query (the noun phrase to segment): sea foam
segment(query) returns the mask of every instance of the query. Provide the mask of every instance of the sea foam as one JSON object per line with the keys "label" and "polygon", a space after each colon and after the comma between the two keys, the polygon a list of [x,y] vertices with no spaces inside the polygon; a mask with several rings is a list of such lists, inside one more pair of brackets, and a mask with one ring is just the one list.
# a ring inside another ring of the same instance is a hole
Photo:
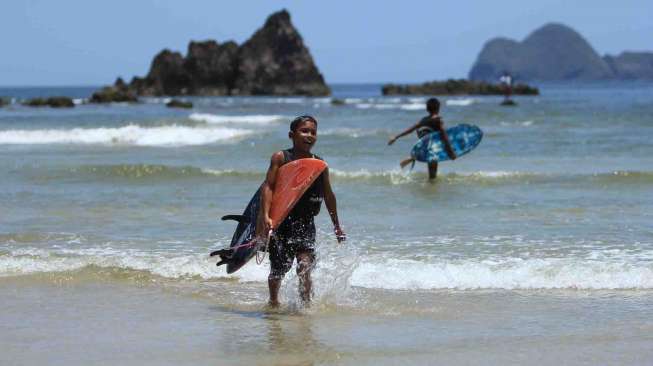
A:
{"label": "sea foam", "polygon": [[[320,284],[320,278],[328,276],[328,272],[338,270],[348,281],[347,286],[392,290],[489,289],[653,289],[653,266],[648,262],[627,258],[604,257],[599,252],[596,256],[560,258],[529,258],[507,257],[490,259],[472,258],[455,260],[431,259],[424,261],[391,258],[381,255],[362,257],[339,270],[340,260],[331,256],[325,256],[319,261],[314,280]],[[0,276],[17,276],[38,273],[61,272],[73,272],[90,266],[130,271],[136,270],[171,279],[197,278],[208,279],[236,279],[243,282],[264,282],[267,278],[270,263],[266,259],[260,266],[253,260],[235,274],[226,274],[224,267],[215,267],[214,260],[203,254],[180,254],[169,252],[160,253],[100,248],[92,249],[16,251],[0,256]],[[653,253],[642,253],[650,257]]]}
{"label": "sea foam", "polygon": [[249,124],[264,125],[290,119],[290,117],[279,115],[248,115],[238,116],[220,115],[205,113],[192,113],[188,118],[197,122],[202,122],[210,124],[224,124],[228,123],[241,124]]}
{"label": "sea foam", "polygon": [[0,131],[0,144],[20,144],[24,145],[43,144],[92,144],[115,145],[155,146],[172,146],[203,145],[231,139],[248,134],[250,130],[217,127],[207,128],[191,127],[174,125],[157,127],[143,127],[136,125],[128,125],[123,127],[113,128],[77,128],[65,130],[61,129],[35,130],[10,130]]}

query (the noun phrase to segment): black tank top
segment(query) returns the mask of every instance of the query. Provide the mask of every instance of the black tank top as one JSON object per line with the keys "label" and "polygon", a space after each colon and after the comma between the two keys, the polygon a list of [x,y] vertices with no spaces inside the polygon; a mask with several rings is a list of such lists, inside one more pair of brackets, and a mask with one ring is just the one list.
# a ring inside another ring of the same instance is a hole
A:
{"label": "black tank top", "polygon": [[[321,207],[321,204],[324,198],[323,181],[323,172],[313,183],[303,195],[289,214],[289,216],[295,219],[299,219],[318,215]],[[284,158],[284,164],[292,161],[297,160],[292,151],[292,149],[283,150]],[[318,156],[312,153],[312,158],[323,160]]]}
{"label": "black tank top", "polygon": [[437,131],[442,121],[440,117],[434,119],[429,116],[425,116],[420,122],[420,127],[418,127],[416,131],[419,139],[426,135],[433,132]]}

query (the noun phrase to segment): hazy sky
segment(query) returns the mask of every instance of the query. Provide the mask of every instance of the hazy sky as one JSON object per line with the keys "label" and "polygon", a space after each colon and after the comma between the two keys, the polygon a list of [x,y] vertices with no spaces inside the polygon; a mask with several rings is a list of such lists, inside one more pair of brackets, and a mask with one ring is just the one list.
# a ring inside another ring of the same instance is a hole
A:
{"label": "hazy sky", "polygon": [[2,3],[0,15],[0,85],[95,85],[112,83],[118,75],[126,79],[147,74],[152,57],[165,47],[185,54],[189,40],[214,39],[220,43],[231,39],[241,44],[262,26],[268,15],[283,8],[289,11],[327,82],[412,82],[466,76],[486,40],[499,36],[521,40],[538,27],[551,21],[565,23],[580,32],[601,55],[629,50],[653,50],[653,0],[576,0],[527,1],[519,0],[396,1],[340,0],[321,1],[299,0],[294,1],[250,0],[229,1],[209,0],[166,1],[144,0],[7,0]]}

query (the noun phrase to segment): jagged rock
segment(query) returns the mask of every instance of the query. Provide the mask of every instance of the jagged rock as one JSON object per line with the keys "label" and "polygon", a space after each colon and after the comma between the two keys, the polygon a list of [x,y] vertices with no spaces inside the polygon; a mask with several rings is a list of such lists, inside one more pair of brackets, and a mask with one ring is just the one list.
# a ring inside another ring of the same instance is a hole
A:
{"label": "jagged rock", "polygon": [[613,56],[607,55],[603,58],[618,79],[653,79],[653,52],[623,52],[618,56]]}
{"label": "jagged rock", "polygon": [[[167,50],[160,52],[153,60],[148,74],[144,78],[134,77],[126,88],[133,96],[194,95],[329,95],[330,91],[297,30],[292,26],[289,13],[283,10],[270,16],[263,27],[240,47],[232,40],[219,45],[216,41],[190,42],[187,56],[183,57],[180,53]],[[124,95],[126,90],[115,85],[98,93],[112,97],[118,94]]]}
{"label": "jagged rock", "polygon": [[238,47],[236,43],[232,41],[227,42],[221,45],[212,40],[202,42],[191,42],[188,47],[188,54],[186,58],[184,67],[191,77],[190,89],[192,94],[207,95],[227,95],[233,87],[236,75],[238,58]]}
{"label": "jagged rock", "polygon": [[0,107],[2,107],[11,103],[11,100],[7,97],[0,96]]}
{"label": "jagged rock", "polygon": [[134,90],[137,95],[153,96],[172,95],[183,95],[189,92],[191,76],[184,67],[184,57],[178,52],[173,52],[167,49],[165,49],[156,55],[151,64],[150,70],[145,79],[135,79],[130,86],[130,89]]}
{"label": "jagged rock", "polygon": [[469,79],[476,80],[494,81],[498,79],[504,71],[511,73],[516,79],[525,80],[596,80],[613,78],[614,74],[606,62],[602,60],[586,40],[574,30],[564,25],[552,23],[544,26],[531,33],[522,43],[503,38],[493,39],[486,43],[469,74]]}
{"label": "jagged rock", "polygon": [[49,106],[53,108],[70,108],[74,107],[74,103],[72,99],[68,97],[62,96],[55,96],[57,97],[41,98],[34,98],[23,102],[23,105],[31,107],[38,107]]}
{"label": "jagged rock", "polygon": [[249,40],[242,45],[239,51],[239,58],[238,75],[232,93],[241,95],[256,94],[290,95],[294,94],[305,95],[327,95],[331,92],[326,85],[300,35],[291,23],[289,13],[284,10],[270,16],[263,27],[256,32]]}
{"label": "jagged rock", "polygon": [[137,102],[138,100],[135,93],[131,91],[121,78],[118,78],[115,82],[113,86],[108,86],[103,88],[99,91],[93,93],[90,102],[93,103],[100,103],[123,102]]}
{"label": "jagged rock", "polygon": [[170,108],[180,108],[189,109],[193,107],[193,103],[189,102],[182,101],[175,99],[174,99],[167,103],[166,102],[166,106]]}
{"label": "jagged rock", "polygon": [[[499,84],[492,84],[484,82],[476,82],[463,79],[450,79],[445,81],[436,81],[419,84],[407,84],[403,85],[395,84],[386,84],[382,86],[382,94],[385,95],[504,95],[504,88]],[[513,86],[513,94],[520,95],[539,95],[539,89],[523,84],[518,84]]]}
{"label": "jagged rock", "polygon": [[331,104],[334,105],[339,106],[344,105],[346,104],[345,100],[337,98],[333,98],[331,101]]}

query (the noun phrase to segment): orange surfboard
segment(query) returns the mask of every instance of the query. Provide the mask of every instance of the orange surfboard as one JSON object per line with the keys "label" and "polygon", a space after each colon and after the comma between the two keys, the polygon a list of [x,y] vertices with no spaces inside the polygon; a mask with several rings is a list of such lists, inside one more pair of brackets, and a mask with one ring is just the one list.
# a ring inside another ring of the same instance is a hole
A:
{"label": "orange surfboard", "polygon": [[[302,196],[328,166],[324,161],[312,158],[294,160],[285,164],[278,169],[269,215],[273,221],[272,230],[278,228]],[[219,255],[221,259],[217,264],[219,266],[223,264],[227,264],[227,273],[232,273],[238,270],[254,256],[259,249],[259,244],[254,241],[256,225],[260,206],[260,199],[261,189],[259,188],[250,201],[242,215],[225,215],[221,220],[233,220],[239,222],[231,241],[230,248],[213,251],[210,256]]]}
{"label": "orange surfboard", "polygon": [[283,165],[278,169],[269,215],[272,221],[272,230],[276,229],[285,219],[295,205],[312,184],[327,167],[327,164],[322,160],[311,158],[305,158],[292,161]]}

